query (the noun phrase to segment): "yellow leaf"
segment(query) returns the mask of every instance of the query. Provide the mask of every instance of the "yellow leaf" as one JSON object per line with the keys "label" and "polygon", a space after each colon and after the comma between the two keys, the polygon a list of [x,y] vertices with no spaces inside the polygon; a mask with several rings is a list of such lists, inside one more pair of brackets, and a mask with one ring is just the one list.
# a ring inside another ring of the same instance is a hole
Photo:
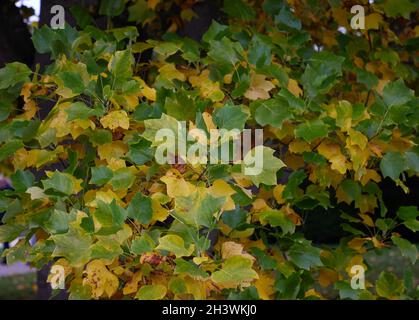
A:
{"label": "yellow leaf", "polygon": [[310,145],[306,142],[302,140],[293,140],[289,145],[289,150],[290,152],[300,154],[304,152],[310,152],[311,150]]}
{"label": "yellow leaf", "polygon": [[128,281],[123,289],[123,294],[126,295],[130,294],[135,293],[138,291],[138,283],[141,281],[142,277],[142,273],[141,271],[137,271],[133,276],[130,281]]}
{"label": "yellow leaf", "polygon": [[361,218],[364,224],[370,227],[374,227],[375,225],[371,217],[366,214],[364,214],[360,213],[359,215]]}
{"label": "yellow leaf", "polygon": [[220,88],[219,82],[214,82],[209,79],[209,70],[205,70],[198,76],[190,76],[189,81],[193,87],[197,87],[200,89],[200,93],[203,98],[208,98],[214,102],[224,100],[224,94]]}
{"label": "yellow leaf", "polygon": [[282,197],[282,193],[284,190],[286,186],[284,185],[278,184],[273,190],[273,195],[278,204],[282,204],[286,202],[285,201]]}
{"label": "yellow leaf", "polygon": [[332,169],[338,171],[341,175],[345,174],[347,169],[346,158],[342,154],[334,156],[328,160],[331,162],[331,167]]}
{"label": "yellow leaf", "polygon": [[188,196],[195,192],[197,188],[193,185],[182,178],[178,178],[167,174],[160,179],[162,181],[166,184],[167,190],[167,195],[172,198],[175,198],[181,196]]}
{"label": "yellow leaf", "polygon": [[231,196],[237,192],[227,183],[224,180],[218,179],[214,181],[212,186],[208,189],[208,193],[212,195],[217,198],[218,197],[222,197],[222,196],[226,197],[226,201],[223,206],[222,209],[227,211],[230,210],[234,210],[235,208],[235,204]]}
{"label": "yellow leaf", "polygon": [[270,98],[269,91],[273,89],[275,87],[272,83],[271,81],[267,80],[265,75],[256,74],[252,74],[251,77],[250,87],[247,90],[244,95],[247,98],[251,100],[264,99],[268,99]]}
{"label": "yellow leaf", "polygon": [[367,251],[365,247],[364,249],[364,244],[369,240],[364,238],[355,237],[350,241],[348,242],[348,246],[352,249],[353,249],[359,253],[364,253]]}
{"label": "yellow leaf", "polygon": [[381,181],[381,177],[375,170],[371,169],[366,169],[366,173],[362,176],[360,181],[363,186],[364,186],[371,180],[372,180],[377,183],[378,183]]}
{"label": "yellow leaf", "polygon": [[303,92],[301,88],[299,86],[297,81],[293,79],[290,78],[288,82],[287,88],[294,96],[299,97],[301,96]]}
{"label": "yellow leaf", "polygon": [[121,141],[117,140],[119,141],[115,141],[101,145],[100,144],[97,148],[99,157],[103,160],[104,159],[108,160],[108,161],[113,158],[118,159],[123,157],[128,150],[128,148],[126,144]]}
{"label": "yellow leaf", "polygon": [[234,256],[241,256],[251,260],[254,261],[255,259],[254,257],[244,251],[243,250],[243,245],[232,241],[227,241],[222,244],[221,251],[222,257],[223,259],[227,259]]}
{"label": "yellow leaf", "polygon": [[36,114],[38,109],[34,100],[27,100],[24,105],[23,109],[25,112],[17,117],[18,119],[22,119],[29,120],[33,118]]}
{"label": "yellow leaf", "polygon": [[357,255],[355,256],[354,256],[350,259],[348,264],[345,270],[350,277],[354,276],[353,275],[351,272],[351,268],[355,265],[359,265],[361,266],[366,270],[368,269],[366,265],[363,262],[363,256],[361,255]]}
{"label": "yellow leaf", "polygon": [[155,89],[148,86],[145,82],[145,81],[138,77],[133,77],[138,81],[139,81],[141,88],[140,94],[146,98],[151,101],[156,101],[156,91]]}
{"label": "yellow leaf", "polygon": [[383,22],[383,18],[382,18],[381,14],[377,13],[372,13],[365,17],[365,29],[367,30],[374,29],[372,30],[377,30],[379,29],[379,25]]}
{"label": "yellow leaf", "polygon": [[334,283],[338,280],[338,276],[337,272],[331,269],[327,268],[320,268],[318,277],[318,281],[321,286],[325,288]]}
{"label": "yellow leaf", "polygon": [[86,276],[83,281],[83,285],[89,285],[92,290],[92,297],[97,299],[103,296],[107,296],[109,298],[116,292],[119,286],[119,281],[117,277],[112,273],[108,270],[105,264],[102,260],[93,260],[86,266],[86,270],[84,272]]}
{"label": "yellow leaf", "polygon": [[347,146],[350,146],[357,145],[362,149],[364,149],[368,143],[368,138],[360,132],[352,129],[349,129],[348,132],[349,136],[346,141]]}
{"label": "yellow leaf", "polygon": [[213,129],[217,129],[217,127],[214,123],[212,117],[212,115],[207,112],[203,112],[202,115],[204,121],[207,128],[208,132]]}
{"label": "yellow leaf", "polygon": [[313,288],[308,290],[307,290],[304,295],[304,297],[308,297],[313,296],[317,297],[321,299],[323,299],[323,296]]}
{"label": "yellow leaf", "polygon": [[167,64],[166,64],[159,69],[160,75],[161,76],[166,79],[171,81],[172,80],[176,79],[180,81],[185,81],[186,79],[185,75],[183,73],[176,69],[176,68],[175,64],[171,63]]}
{"label": "yellow leaf", "polygon": [[104,128],[109,128],[113,130],[119,127],[127,130],[129,127],[129,120],[128,116],[126,112],[122,110],[117,110],[111,112],[105,116],[100,119],[100,122]]}
{"label": "yellow leaf", "polygon": [[270,300],[275,291],[274,285],[275,281],[274,277],[271,274],[267,273],[263,273],[259,274],[259,279],[257,279],[254,283],[254,284],[257,289],[259,297],[263,300]]}

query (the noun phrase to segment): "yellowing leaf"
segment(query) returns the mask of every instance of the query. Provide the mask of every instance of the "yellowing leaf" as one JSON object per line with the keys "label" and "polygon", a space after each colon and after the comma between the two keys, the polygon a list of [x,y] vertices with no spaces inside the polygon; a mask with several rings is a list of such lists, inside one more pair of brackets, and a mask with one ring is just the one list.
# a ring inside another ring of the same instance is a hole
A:
{"label": "yellowing leaf", "polygon": [[92,297],[97,299],[103,296],[107,296],[109,298],[115,293],[119,286],[119,282],[118,277],[108,270],[105,264],[102,260],[93,260],[86,266],[86,270],[84,272],[86,276],[83,281],[83,285],[89,285],[92,290]]}
{"label": "yellowing leaf", "polygon": [[177,258],[184,256],[190,256],[194,250],[195,246],[192,244],[187,248],[185,248],[185,244],[183,239],[180,237],[176,235],[168,235],[161,237],[159,240],[159,245],[155,248],[158,250],[165,250],[171,252],[176,255]]}
{"label": "yellowing leaf", "polygon": [[331,269],[327,268],[320,268],[318,277],[318,281],[321,286],[325,288],[332,284],[338,280],[338,276],[337,272]]}
{"label": "yellowing leaf", "polygon": [[235,204],[231,196],[235,194],[236,192],[230,185],[223,180],[219,179],[218,179],[212,183],[214,184],[209,188],[208,193],[214,196],[215,197],[220,197],[224,196],[226,197],[226,201],[222,209],[225,210],[234,210],[235,208]]}
{"label": "yellowing leaf", "polygon": [[142,272],[141,271],[137,271],[133,276],[130,281],[128,281],[123,289],[123,293],[124,295],[128,295],[134,293],[136,293],[138,290],[138,285],[141,280],[142,276]]}
{"label": "yellowing leaf", "polygon": [[214,82],[209,79],[209,70],[205,70],[198,76],[190,76],[189,81],[193,87],[199,87],[202,98],[208,98],[214,102],[223,100],[224,94],[220,88],[219,82]]}
{"label": "yellowing leaf", "polygon": [[379,183],[381,180],[381,176],[375,170],[371,169],[366,169],[366,173],[362,176],[360,181],[363,186],[364,186],[371,180],[372,180],[377,183]]}
{"label": "yellowing leaf", "polygon": [[251,100],[264,99],[268,99],[270,98],[269,91],[273,89],[275,87],[270,80],[266,80],[266,76],[258,74],[253,74],[252,73],[250,86],[244,95],[247,98]]}
{"label": "yellowing leaf", "polygon": [[270,300],[272,296],[275,292],[274,283],[275,285],[275,280],[273,276],[271,274],[267,273],[261,273],[263,274],[259,274],[259,279],[256,280],[254,284],[258,292],[259,297],[263,300]]}
{"label": "yellowing leaf", "polygon": [[377,30],[379,29],[379,25],[383,22],[383,18],[382,18],[381,14],[375,12],[371,14],[370,14],[365,17],[365,29],[368,30]]}
{"label": "yellowing leaf", "polygon": [[143,300],[160,300],[164,298],[167,292],[167,288],[165,286],[158,284],[154,285],[146,285],[141,287],[138,292],[136,296],[136,299]]}
{"label": "yellowing leaf", "polygon": [[249,285],[251,281],[259,278],[258,274],[252,269],[253,262],[249,259],[245,257],[236,255],[229,258],[222,264],[222,268],[220,270],[213,272],[211,277],[212,281],[225,288],[234,288],[240,285],[244,286]]}
{"label": "yellowing leaf", "polygon": [[306,142],[302,140],[293,140],[289,145],[289,150],[290,152],[300,154],[304,152],[310,152],[311,150],[310,145]]}
{"label": "yellowing leaf", "polygon": [[234,256],[241,256],[249,259],[254,262],[255,258],[249,254],[243,251],[243,245],[232,241],[227,241],[222,244],[221,251],[222,257],[223,259],[227,259]]}
{"label": "yellowing leaf", "polygon": [[128,116],[126,112],[122,110],[117,110],[111,112],[105,116],[100,119],[100,122],[104,128],[109,128],[113,130],[119,127],[127,130],[129,127],[129,120]]}
{"label": "yellowing leaf", "polygon": [[364,253],[367,251],[365,247],[364,249],[364,245],[367,241],[368,243],[368,239],[356,237],[350,241],[348,242],[348,246],[352,249],[353,249],[359,253]]}
{"label": "yellowing leaf", "polygon": [[290,78],[288,81],[288,85],[287,88],[294,96],[299,97],[303,94],[303,92],[301,88],[299,86],[297,81],[293,79]]}
{"label": "yellowing leaf", "polygon": [[113,141],[113,142],[100,145],[97,148],[100,159],[105,159],[109,161],[113,158],[118,159],[124,156],[128,149],[127,145],[121,141]]}
{"label": "yellowing leaf", "polygon": [[167,175],[162,177],[160,180],[162,181],[166,184],[167,190],[167,195],[172,198],[175,198],[181,196],[188,196],[192,194],[196,189],[196,187],[182,178],[178,178],[172,175],[165,174]]}
{"label": "yellowing leaf", "polygon": [[278,184],[273,190],[273,195],[278,204],[282,204],[286,202],[285,201],[282,197],[282,193],[284,190],[286,186],[284,185]]}
{"label": "yellowing leaf", "polygon": [[160,75],[162,77],[170,81],[176,79],[180,81],[185,81],[186,79],[185,75],[183,73],[176,69],[176,68],[175,64],[171,63],[167,64],[166,64],[159,69]]}

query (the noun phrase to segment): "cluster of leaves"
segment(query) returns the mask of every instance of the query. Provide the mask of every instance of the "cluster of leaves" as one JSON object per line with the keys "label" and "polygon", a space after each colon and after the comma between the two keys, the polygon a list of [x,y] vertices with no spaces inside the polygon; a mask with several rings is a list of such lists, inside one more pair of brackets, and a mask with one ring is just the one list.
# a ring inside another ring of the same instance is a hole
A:
{"label": "cluster of leaves", "polygon": [[[8,263],[23,260],[38,268],[52,262],[65,268],[66,282],[72,299],[125,298],[148,299],[223,299],[300,299],[337,298],[364,299],[417,297],[418,292],[408,273],[402,278],[384,270],[375,283],[368,280],[368,267],[363,255],[369,251],[384,251],[395,244],[414,265],[417,258],[417,247],[394,230],[417,232],[419,211],[416,207],[401,207],[396,214],[387,212],[378,183],[387,177],[408,193],[405,179],[419,172],[419,156],[417,146],[418,100],[411,88],[417,84],[419,28],[409,22],[418,7],[408,0],[363,1],[367,12],[365,30],[351,30],[351,1],[253,1],[227,0],[222,7],[227,19],[213,22],[200,42],[180,37],[169,30],[161,38],[138,41],[137,26],[100,30],[91,24],[87,11],[73,10],[79,29],[68,26],[63,30],[52,30],[46,26],[34,31],[33,39],[37,52],[50,54],[53,61],[42,75],[20,63],[10,63],[0,70],[0,169],[11,177],[13,189],[0,192],[0,207],[5,213],[0,231],[0,241],[19,239],[16,245],[5,252]],[[186,158],[183,164],[159,165],[154,159],[156,131],[161,128],[176,128],[178,121],[187,121],[190,128],[211,129],[264,129],[264,146],[258,146],[265,156],[262,172],[255,176],[245,176],[241,163],[196,165]],[[300,231],[305,215],[316,214],[316,207],[341,209],[342,228],[348,233],[335,248],[314,246]],[[130,20],[142,26],[153,23],[155,11],[166,5],[157,1],[138,0],[127,5]],[[366,289],[356,290],[350,287],[352,265],[362,265],[367,270]],[[99,13],[112,17],[125,11],[125,1],[102,1]],[[144,62],[142,53],[152,51],[151,58]]]}

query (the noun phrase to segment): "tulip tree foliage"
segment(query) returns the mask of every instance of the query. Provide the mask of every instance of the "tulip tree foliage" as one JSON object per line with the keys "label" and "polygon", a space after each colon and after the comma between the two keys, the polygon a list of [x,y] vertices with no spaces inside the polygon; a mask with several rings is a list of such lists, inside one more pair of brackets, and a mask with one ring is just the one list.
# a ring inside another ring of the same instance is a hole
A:
{"label": "tulip tree foliage", "polygon": [[[108,18],[108,29],[99,30],[85,8],[71,9],[78,26],[54,30],[45,25],[35,30],[32,39],[37,52],[49,54],[52,62],[42,73],[16,61],[0,69],[0,161],[3,174],[10,177],[13,188],[0,192],[0,209],[3,213],[0,241],[20,240],[4,253],[9,264],[21,260],[39,269],[50,263],[63,267],[69,299],[400,299],[419,296],[407,267],[402,275],[378,269],[379,278],[369,279],[370,267],[364,256],[394,249],[414,266],[417,259],[416,245],[400,235],[419,231],[418,208],[404,205],[395,212],[387,211],[379,184],[384,179],[390,179],[405,192],[409,192],[406,179],[418,173],[418,100],[413,89],[417,88],[419,27],[411,20],[417,13],[417,2],[409,0],[356,1],[365,7],[365,29],[352,30],[350,22],[353,15],[347,1],[266,0],[262,1],[228,0],[220,5],[222,18],[212,23],[199,42],[177,34],[179,22],[194,19],[193,0],[184,3],[165,31],[141,42],[138,29],[152,30],[162,25],[159,14],[178,1],[101,1],[97,13]],[[158,164],[154,156],[159,143],[154,135],[161,128],[176,128],[180,121],[208,133],[212,129],[263,129],[263,165],[259,175],[244,175],[243,163],[194,163]],[[343,236],[335,247],[311,243],[302,232],[305,216],[325,219],[319,208],[341,216]],[[365,286],[358,288],[351,286],[353,265],[365,268]],[[111,20],[125,11],[129,26],[113,29]]]}

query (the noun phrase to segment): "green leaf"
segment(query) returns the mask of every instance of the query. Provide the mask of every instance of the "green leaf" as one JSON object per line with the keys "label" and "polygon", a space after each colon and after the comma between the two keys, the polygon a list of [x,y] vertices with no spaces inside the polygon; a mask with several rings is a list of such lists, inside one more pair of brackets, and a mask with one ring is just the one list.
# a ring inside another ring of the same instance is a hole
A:
{"label": "green leaf", "polygon": [[35,28],[33,33],[32,40],[32,41],[37,52],[43,54],[47,53],[52,51],[52,47],[54,42],[56,39],[56,35],[54,31],[46,25],[44,25],[40,28]]}
{"label": "green leaf", "polygon": [[45,180],[41,180],[45,190],[52,189],[54,190],[62,193],[68,195],[72,194],[74,189],[74,185],[73,181],[68,174],[62,173],[58,171],[56,171],[52,174],[51,178]]}
{"label": "green leaf", "polygon": [[419,212],[418,209],[414,206],[401,206],[397,212],[397,215],[403,220],[404,220],[403,224],[408,228],[414,232],[415,232],[419,231],[419,221],[415,219],[419,216]]}
{"label": "green leaf", "polygon": [[4,160],[13,154],[19,149],[23,147],[24,147],[22,141],[18,140],[13,140],[8,142],[7,142],[1,147],[0,148],[0,161],[2,161]]}
{"label": "green leaf", "polygon": [[16,62],[11,63],[7,63],[4,67],[0,69],[0,89],[5,89],[13,86],[19,83],[25,82],[29,82],[29,77],[32,72],[28,67],[28,66],[22,63]]}
{"label": "green leaf", "polygon": [[379,276],[376,282],[376,290],[378,295],[385,298],[390,299],[394,299],[399,297],[403,293],[404,289],[403,282],[397,278],[394,274],[389,272],[383,271]]}
{"label": "green leaf", "polygon": [[101,15],[105,15],[111,17],[119,16],[123,12],[125,7],[125,3],[124,0],[101,0],[99,10],[99,14]]}
{"label": "green leaf", "polygon": [[268,185],[274,185],[277,183],[277,179],[276,175],[277,171],[286,165],[279,159],[274,156],[274,150],[270,148],[260,145],[249,151],[246,155],[243,162],[241,170],[243,174],[250,178],[253,183],[257,186],[261,183]]}
{"label": "green leaf", "polygon": [[64,211],[55,209],[56,210],[52,210],[51,214],[49,219],[45,224],[46,229],[53,234],[58,234],[65,233],[67,232],[69,228],[69,224],[71,217],[71,215]]}
{"label": "green leaf", "polygon": [[417,173],[419,173],[419,154],[416,152],[418,151],[408,151],[404,153],[404,157],[405,157],[408,169],[412,170]]}
{"label": "green leaf", "polygon": [[263,126],[270,125],[274,127],[281,128],[284,122],[289,119],[293,118],[292,111],[287,102],[284,98],[278,96],[274,99],[271,99],[263,101],[257,102],[259,105],[255,113],[255,119],[259,124]]}
{"label": "green leaf", "polygon": [[123,251],[119,243],[112,238],[103,236],[100,236],[98,241],[91,246],[91,258],[94,259],[101,259],[112,260],[118,257],[122,254],[123,254]]}
{"label": "green leaf", "polygon": [[11,177],[11,179],[12,185],[15,190],[19,192],[23,192],[33,185],[35,178],[33,174],[29,171],[17,170]]}
{"label": "green leaf", "polygon": [[394,244],[400,249],[403,256],[408,257],[411,261],[414,265],[417,259],[418,252],[417,251],[416,245],[411,243],[407,240],[399,237],[394,236],[391,238]]}
{"label": "green leaf", "polygon": [[252,38],[249,48],[248,55],[248,61],[252,64],[256,65],[257,68],[262,68],[265,66],[270,67],[271,61],[271,44],[272,42],[270,38],[260,34],[255,34]]}
{"label": "green leaf", "polygon": [[92,239],[84,230],[79,227],[74,223],[71,223],[68,232],[64,234],[60,234],[51,236],[51,239],[55,242],[55,247],[54,251],[52,255],[55,257],[63,257],[67,259],[72,266],[81,266],[85,264],[90,260]]}
{"label": "green leaf", "polygon": [[299,267],[306,270],[310,270],[311,267],[323,265],[320,259],[320,254],[321,250],[318,248],[312,246],[309,241],[305,240],[302,242],[297,242],[292,245],[289,250],[288,254],[292,262],[296,264]]}
{"label": "green leaf", "polygon": [[194,245],[192,244],[187,248],[185,248],[185,244],[183,239],[180,237],[176,235],[168,235],[161,237],[159,240],[159,244],[156,248],[156,250],[164,250],[172,253],[178,258],[185,256],[189,256],[193,253],[194,249]]}
{"label": "green leaf", "polygon": [[358,200],[361,196],[362,191],[361,188],[360,184],[357,182],[349,179],[345,179],[340,185],[340,186],[345,193],[351,201],[358,201]]}
{"label": "green leaf", "polygon": [[383,90],[383,99],[385,103],[388,107],[395,106],[403,105],[410,101],[414,96],[413,90],[406,87],[402,79],[392,82],[387,83]]}
{"label": "green leaf", "polygon": [[146,233],[143,233],[139,238],[135,238],[132,242],[131,246],[131,250],[134,254],[139,255],[143,254],[144,253],[151,252],[155,249],[155,244],[152,238]]}
{"label": "green leaf", "polygon": [[129,189],[133,184],[135,180],[135,176],[129,168],[120,168],[113,172],[113,176],[109,182],[112,186],[114,190]]}
{"label": "green leaf", "polygon": [[278,264],[278,262],[271,256],[264,251],[259,248],[255,247],[251,247],[253,248],[250,248],[250,252],[256,257],[257,257],[259,265],[260,265],[263,270],[275,270]]}
{"label": "green leaf", "polygon": [[238,228],[241,225],[245,223],[247,218],[248,212],[244,210],[240,209],[241,208],[237,206],[235,210],[228,211],[224,211],[221,218],[222,218],[223,223],[224,223],[231,228],[234,229]]}
{"label": "green leaf", "polygon": [[309,64],[306,68],[304,73],[301,78],[306,93],[309,97],[313,98],[320,94],[325,94],[329,92],[334,85],[338,77],[342,75],[342,65],[345,59],[344,57],[338,56],[326,51],[314,54],[309,60]]}
{"label": "green leaf", "polygon": [[301,21],[295,17],[293,13],[291,11],[287,6],[283,6],[285,7],[282,7],[278,15],[277,14],[274,18],[275,23],[277,23],[283,26],[285,26],[292,29],[300,30],[301,28]]}
{"label": "green leaf", "polygon": [[146,1],[144,0],[137,0],[134,4],[128,7],[129,16],[128,21],[134,21],[138,24],[143,24],[146,20],[151,18],[154,17],[155,13],[151,10],[149,8]]}
{"label": "green leaf", "polygon": [[400,179],[399,178],[400,174],[405,170],[406,166],[405,160],[403,156],[398,152],[388,152],[382,158],[380,163],[380,167],[383,177],[389,177],[394,180]]}
{"label": "green leaf", "polygon": [[272,226],[273,227],[277,227],[279,226],[282,230],[282,232],[284,235],[289,233],[290,234],[294,233],[295,229],[295,225],[291,220],[286,217],[284,213],[280,210],[271,210],[267,211],[264,211],[260,213],[260,220],[261,222],[265,222]]}
{"label": "green leaf", "polygon": [[223,37],[220,41],[210,40],[210,49],[208,52],[208,56],[214,60],[219,68],[219,70],[223,75],[228,73],[233,70],[236,63],[242,60],[243,49],[239,42],[233,42],[229,39],[227,37]]}
{"label": "green leaf", "polygon": [[109,62],[108,68],[112,73],[114,77],[116,83],[122,82],[126,79],[132,77],[132,66],[134,62],[134,58],[130,50],[125,50],[121,51],[116,51]]}
{"label": "green leaf", "polygon": [[405,18],[405,19],[409,19],[410,15],[414,10],[418,9],[418,4],[416,4],[416,5],[409,0],[387,0],[384,4],[384,10],[385,14],[389,17],[396,17],[399,15]]}
{"label": "green leaf", "polygon": [[78,25],[83,29],[85,29],[87,25],[91,25],[94,24],[93,19],[88,10],[88,9],[80,5],[76,4],[70,7],[70,11],[72,16],[76,19]]}
{"label": "green leaf", "polygon": [[141,287],[137,293],[135,298],[141,300],[160,300],[164,298],[167,292],[167,291],[166,287],[162,285],[157,284],[155,285],[145,285]]}
{"label": "green leaf", "polygon": [[81,120],[87,119],[92,116],[97,116],[101,115],[101,111],[98,109],[93,109],[88,107],[85,103],[78,101],[73,103],[65,110],[68,115],[67,120],[70,121],[77,119],[83,119]]}
{"label": "green leaf", "polygon": [[209,43],[211,39],[212,40],[220,40],[225,36],[228,34],[228,30],[229,30],[228,26],[220,24],[217,21],[213,20],[209,28],[204,34],[202,38],[203,42]]}
{"label": "green leaf", "polygon": [[405,221],[410,220],[415,220],[419,215],[419,210],[414,206],[403,206],[399,208],[397,212],[398,217]]}
{"label": "green leaf", "polygon": [[116,232],[122,229],[125,220],[127,216],[127,211],[123,208],[117,205],[115,199],[109,204],[97,199],[98,208],[93,212],[93,216],[95,221],[95,227],[97,234],[104,235],[114,234]]}
{"label": "green leaf", "polygon": [[97,167],[92,167],[91,170],[91,175],[92,175],[89,183],[91,184],[95,184],[100,186],[105,184],[111,180],[113,176],[113,171],[107,167],[103,166],[99,166]]}
{"label": "green leaf", "polygon": [[318,138],[322,138],[327,136],[328,134],[328,127],[322,120],[318,119],[309,122],[303,123],[299,125],[298,126],[295,130],[295,134],[296,138],[301,138],[310,143],[314,140]]}
{"label": "green leaf", "polygon": [[256,14],[255,10],[251,7],[249,6],[241,0],[225,0],[224,2],[223,11],[229,15],[230,17],[245,20],[250,20],[255,18]]}
{"label": "green leaf", "polygon": [[218,197],[216,198],[206,193],[200,192],[195,192],[190,195],[186,196],[181,196],[176,198],[175,206],[175,210],[173,213],[174,216],[179,218],[186,223],[197,227],[201,226],[210,227],[214,224],[215,219],[214,214],[220,210],[222,206],[225,202],[225,197]]}
{"label": "green leaf", "polygon": [[72,71],[62,71],[57,74],[57,76],[62,82],[63,80],[64,87],[71,89],[72,93],[77,95],[82,93],[83,92],[85,88],[84,83],[82,77],[78,72]]}
{"label": "green leaf", "polygon": [[182,128],[180,130],[182,136],[186,136],[186,130],[177,119],[174,118],[163,113],[160,119],[149,119],[144,121],[145,130],[142,135],[142,137],[152,142],[152,146],[158,146],[163,141],[159,142],[155,141],[157,132],[162,129],[166,129],[169,130],[175,134],[176,138],[178,134],[178,128]]}
{"label": "green leaf", "polygon": [[152,203],[150,198],[140,193],[137,193],[131,200],[131,201],[127,209],[129,217],[134,219],[138,221],[143,224],[147,224],[151,221],[153,213],[152,208]]}
{"label": "green leaf", "polygon": [[231,287],[235,287],[244,282],[248,282],[259,278],[257,273],[252,269],[253,262],[248,258],[241,256],[237,255],[226,259],[222,265],[222,268],[218,271],[213,272],[211,276],[212,281],[216,283]]}
{"label": "green leaf", "polygon": [[174,272],[174,274],[186,274],[190,276],[195,279],[206,279],[209,277],[208,273],[202,270],[199,266],[192,262],[181,259],[177,258],[179,259],[175,259],[176,266]]}
{"label": "green leaf", "polygon": [[154,149],[150,147],[152,146],[150,142],[144,139],[140,139],[140,140],[136,142],[129,145],[129,150],[126,156],[137,165],[142,165],[153,159],[154,153]]}
{"label": "green leaf", "polygon": [[213,114],[213,119],[215,124],[221,129],[225,129],[230,130],[237,129],[241,131],[243,130],[246,122],[249,116],[247,112],[245,112],[243,106],[227,104],[222,107],[216,110]]}
{"label": "green leaf", "polygon": [[14,240],[21,234],[24,229],[22,226],[7,224],[9,225],[0,225],[0,243],[4,243],[13,241]]}
{"label": "green leaf", "polygon": [[88,131],[87,136],[88,134],[89,139],[93,144],[97,145],[101,145],[112,142],[112,134],[109,130],[103,129],[94,129],[96,130],[92,130]]}

